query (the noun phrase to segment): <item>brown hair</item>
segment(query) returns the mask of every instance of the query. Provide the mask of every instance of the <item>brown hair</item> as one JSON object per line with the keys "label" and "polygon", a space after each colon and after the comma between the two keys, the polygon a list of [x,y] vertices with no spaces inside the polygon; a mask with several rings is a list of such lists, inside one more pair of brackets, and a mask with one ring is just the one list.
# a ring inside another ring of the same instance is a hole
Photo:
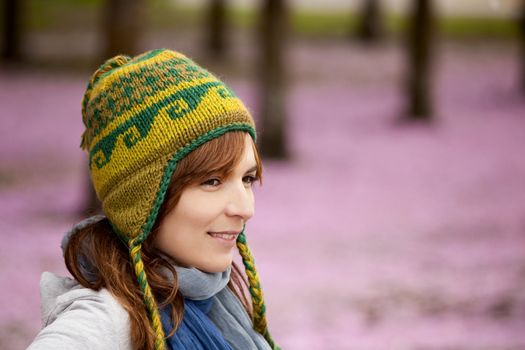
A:
{"label": "brown hair", "polygon": [[[139,288],[130,258],[128,247],[119,240],[108,220],[104,219],[77,232],[72,236],[65,250],[65,263],[72,276],[83,286],[95,290],[106,288],[120,303],[129,314],[131,329],[131,340],[135,349],[154,349],[155,333],[150,323],[140,287]],[[233,131],[205,143],[179,161],[173,175],[163,203],[151,232],[143,244],[141,253],[148,281],[159,307],[172,305],[172,313],[171,317],[174,327],[170,335],[174,333],[183,318],[184,304],[182,295],[178,292],[177,275],[172,262],[152,246],[160,224],[164,218],[177,204],[185,187],[191,184],[205,180],[212,174],[227,177],[240,161],[244,150],[245,132]],[[233,263],[229,287],[242,303],[251,318],[252,314],[245,292],[247,286],[243,275],[237,265]],[[257,166],[256,178],[260,181],[262,173],[262,164],[254,143],[253,147]],[[81,265],[87,261],[93,266],[93,276],[85,276]],[[166,276],[166,269],[172,276]]]}

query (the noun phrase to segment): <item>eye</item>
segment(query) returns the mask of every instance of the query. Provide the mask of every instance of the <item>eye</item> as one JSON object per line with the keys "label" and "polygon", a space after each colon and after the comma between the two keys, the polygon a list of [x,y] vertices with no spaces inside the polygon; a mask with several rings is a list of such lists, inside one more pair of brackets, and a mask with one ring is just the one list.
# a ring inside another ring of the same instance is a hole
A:
{"label": "eye", "polygon": [[219,185],[220,185],[220,180],[216,178],[211,178],[201,183],[201,185],[215,187]]}
{"label": "eye", "polygon": [[243,177],[243,182],[251,186],[252,185],[257,181],[257,178],[255,176],[251,175],[246,175],[248,176]]}

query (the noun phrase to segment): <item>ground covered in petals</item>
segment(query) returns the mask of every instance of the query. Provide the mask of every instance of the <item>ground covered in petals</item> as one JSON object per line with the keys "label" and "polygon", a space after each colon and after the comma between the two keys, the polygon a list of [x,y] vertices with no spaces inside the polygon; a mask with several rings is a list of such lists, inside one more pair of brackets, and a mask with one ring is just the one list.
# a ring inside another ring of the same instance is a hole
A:
{"label": "ground covered in petals", "polygon": [[[270,329],[284,349],[423,349],[507,350],[525,348],[525,156],[525,95],[518,91],[518,50],[510,43],[442,44],[436,57],[434,88],[435,120],[431,125],[399,123],[403,108],[402,80],[404,65],[400,46],[386,45],[376,49],[329,43],[293,43],[289,56],[292,78],[288,95],[290,162],[266,160],[263,186],[256,189],[257,210],[246,232],[256,259],[266,296]],[[0,237],[0,272],[3,282],[0,301],[0,349],[25,348],[38,331],[40,323],[38,282],[42,270],[66,274],[59,246],[62,234],[74,223],[85,193],[85,158],[78,147],[81,133],[80,102],[87,79],[87,75],[4,69],[0,71]],[[252,110],[256,110],[256,88],[252,79],[227,79]]]}

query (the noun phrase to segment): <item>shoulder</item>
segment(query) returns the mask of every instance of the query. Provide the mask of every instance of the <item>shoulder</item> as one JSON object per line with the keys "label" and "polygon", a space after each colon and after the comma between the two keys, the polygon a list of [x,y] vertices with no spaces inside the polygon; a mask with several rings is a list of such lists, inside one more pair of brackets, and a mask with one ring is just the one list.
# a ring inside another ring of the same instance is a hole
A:
{"label": "shoulder", "polygon": [[76,280],[66,277],[59,276],[49,272],[44,272],[41,277],[40,284],[40,291],[42,307],[42,321],[44,326],[50,324],[63,313],[68,310],[73,306],[77,307],[82,306],[87,307],[86,311],[90,310],[89,305],[96,306],[97,310],[93,310],[108,316],[117,321],[127,321],[127,313],[113,295],[104,288],[98,291],[83,287]]}
{"label": "shoulder", "polygon": [[43,272],[40,283],[42,322],[44,326],[29,349],[56,349],[69,348],[126,349],[131,348],[129,318],[128,314],[116,299],[105,289],[96,291],[83,287],[76,281],[70,278],[58,276],[48,272]]}

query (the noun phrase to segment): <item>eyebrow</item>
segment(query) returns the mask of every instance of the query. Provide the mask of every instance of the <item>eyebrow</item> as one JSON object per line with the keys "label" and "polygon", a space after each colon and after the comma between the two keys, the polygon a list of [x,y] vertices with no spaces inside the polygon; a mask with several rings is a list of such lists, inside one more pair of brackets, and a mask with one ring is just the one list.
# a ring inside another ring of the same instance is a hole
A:
{"label": "eyebrow", "polygon": [[252,166],[250,169],[249,169],[245,172],[248,173],[253,172],[257,170],[257,165]]}

